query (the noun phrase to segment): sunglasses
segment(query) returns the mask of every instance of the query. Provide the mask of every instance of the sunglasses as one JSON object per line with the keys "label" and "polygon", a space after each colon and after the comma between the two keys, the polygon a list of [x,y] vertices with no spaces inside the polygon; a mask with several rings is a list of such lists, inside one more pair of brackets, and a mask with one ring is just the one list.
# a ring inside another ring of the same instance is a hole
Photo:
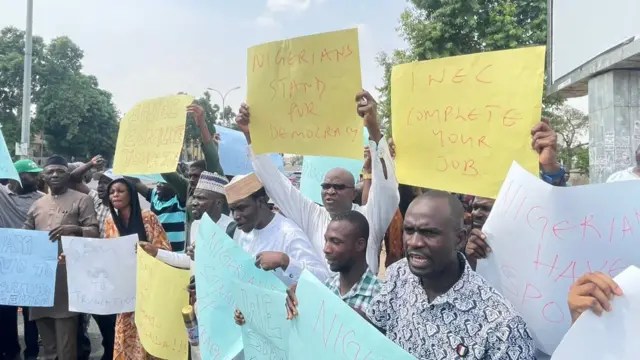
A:
{"label": "sunglasses", "polygon": [[346,189],[349,188],[354,188],[353,186],[349,186],[342,184],[334,184],[322,183],[321,186],[323,190],[328,190],[332,188],[337,191],[341,191]]}

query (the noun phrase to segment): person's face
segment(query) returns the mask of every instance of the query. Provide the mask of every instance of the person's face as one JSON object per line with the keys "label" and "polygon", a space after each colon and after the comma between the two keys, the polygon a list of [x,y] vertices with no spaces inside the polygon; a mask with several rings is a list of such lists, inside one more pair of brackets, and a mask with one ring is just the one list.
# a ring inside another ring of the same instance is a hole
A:
{"label": "person's face", "polygon": [[251,232],[255,227],[258,220],[259,209],[260,203],[256,200],[251,197],[246,198],[241,200],[234,203],[229,206],[233,214],[234,220],[237,224],[237,227],[241,229],[245,233]]}
{"label": "person's face", "polygon": [[189,183],[191,187],[191,188],[195,188],[197,185],[199,181],[201,173],[205,170],[194,166],[190,167],[188,173]]}
{"label": "person's face", "polygon": [[217,193],[205,190],[200,189],[196,189],[191,197],[191,212],[195,220],[200,220],[205,213],[207,213],[211,216],[215,216],[216,218],[221,215],[222,205],[222,195]]}
{"label": "person's face", "polygon": [[109,199],[111,203],[114,208],[120,210],[125,208],[130,205],[130,196],[128,188],[125,184],[121,182],[116,183],[112,184],[109,190]]}
{"label": "person's face", "polygon": [[159,183],[156,185],[156,189],[158,197],[163,200],[168,200],[175,196],[175,192],[172,187],[165,183]]}
{"label": "person's face", "polygon": [[486,221],[492,208],[495,201],[494,199],[491,199],[479,197],[475,197],[472,203],[472,214],[473,228],[477,229],[481,229]]}
{"label": "person's face", "polygon": [[321,197],[322,197],[323,205],[330,214],[342,213],[351,209],[353,201],[356,197],[356,193],[353,180],[345,170],[339,169],[334,169],[327,173],[322,184]]}
{"label": "person's face", "polygon": [[106,178],[105,179],[104,177],[99,179],[97,189],[98,195],[100,199],[106,199],[108,195],[107,192],[107,187],[110,181]]}
{"label": "person's face", "polygon": [[440,273],[453,261],[457,261],[457,246],[464,238],[464,230],[460,228],[456,229],[450,217],[448,199],[432,199],[428,198],[413,201],[406,212],[403,227],[403,242],[407,260],[411,272],[418,277],[430,277]]}
{"label": "person's face", "polygon": [[57,189],[66,186],[69,178],[69,174],[68,167],[60,165],[49,165],[44,168],[43,175],[45,183],[51,188]]}
{"label": "person's face", "polygon": [[330,268],[334,272],[343,272],[349,270],[355,262],[356,253],[364,251],[366,247],[366,239],[356,239],[355,230],[349,222],[343,221],[331,221],[327,227],[324,237],[325,237],[324,253]]}
{"label": "person's face", "polygon": [[21,187],[25,192],[32,192],[37,190],[39,179],[39,174],[37,173],[20,173]]}

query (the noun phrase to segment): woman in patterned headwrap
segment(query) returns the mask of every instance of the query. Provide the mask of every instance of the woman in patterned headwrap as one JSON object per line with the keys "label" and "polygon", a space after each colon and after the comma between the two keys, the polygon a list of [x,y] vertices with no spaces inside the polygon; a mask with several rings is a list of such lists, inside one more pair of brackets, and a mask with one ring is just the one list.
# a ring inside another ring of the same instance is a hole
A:
{"label": "woman in patterned headwrap", "polygon": [[[123,178],[112,180],[106,189],[109,196],[109,206],[111,215],[105,220],[105,238],[114,238],[137,233],[139,241],[151,243],[160,249],[171,250],[170,244],[163,228],[155,214],[148,210],[142,211],[139,203],[139,199],[133,185]],[[114,360],[132,360],[155,359],[151,355],[147,354],[140,341],[134,319],[134,313],[126,313],[117,315],[114,351]]]}

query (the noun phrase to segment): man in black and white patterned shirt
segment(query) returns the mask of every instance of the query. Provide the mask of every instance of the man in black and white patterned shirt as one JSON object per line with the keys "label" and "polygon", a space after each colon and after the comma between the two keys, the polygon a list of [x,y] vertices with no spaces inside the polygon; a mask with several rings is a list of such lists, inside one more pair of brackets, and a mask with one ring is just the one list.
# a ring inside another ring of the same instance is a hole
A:
{"label": "man in black and white patterned shirt", "polygon": [[366,313],[369,321],[383,332],[393,341],[418,359],[439,360],[443,359],[526,360],[535,359],[535,345],[524,321],[504,297],[495,290],[479,275],[473,271],[458,250],[467,236],[463,226],[463,208],[457,198],[449,193],[438,191],[430,191],[414,199],[405,215],[403,237],[406,258],[387,268],[387,280],[383,285],[381,293],[374,298]]}

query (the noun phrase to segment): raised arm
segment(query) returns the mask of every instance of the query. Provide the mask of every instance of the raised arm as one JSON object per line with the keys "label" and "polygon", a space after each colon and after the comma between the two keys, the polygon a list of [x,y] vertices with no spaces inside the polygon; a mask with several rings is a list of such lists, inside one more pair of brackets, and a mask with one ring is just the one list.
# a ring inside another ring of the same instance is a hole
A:
{"label": "raised arm", "polygon": [[224,176],[224,172],[220,164],[217,142],[211,134],[206,122],[204,109],[200,106],[194,103],[186,109],[188,112],[194,115],[195,122],[200,131],[202,143],[202,147],[206,164],[206,171],[218,173],[219,175]]}
{"label": "raised arm", "polygon": [[125,175],[125,179],[132,183],[134,186],[137,192],[142,196],[149,202],[151,201],[152,189],[143,184],[140,179],[131,177],[126,177]]}
{"label": "raised arm", "polygon": [[397,209],[400,200],[394,166],[387,142],[382,139],[377,119],[377,110],[375,101],[369,93],[365,91],[358,94],[356,98],[358,105],[358,112],[363,118],[370,135],[369,147],[372,171],[371,187],[368,193],[368,200],[363,210],[370,226],[370,240],[367,247],[367,262],[374,273],[378,271],[379,256],[382,242],[387,229]]}
{"label": "raised arm", "polygon": [[[268,154],[253,155],[250,148],[251,140],[251,135],[249,129],[250,117],[249,108],[246,104],[242,104],[240,109],[236,118],[236,122],[245,136],[249,147],[247,150],[252,156],[252,164],[256,174],[264,186],[267,193],[287,218],[291,219],[295,223],[307,234],[311,233],[313,225],[320,213],[321,207],[301,194],[271,160]],[[320,249],[324,244],[320,244]]]}
{"label": "raised arm", "polygon": [[69,185],[72,189],[85,194],[90,194],[91,189],[87,186],[83,180],[85,174],[92,169],[97,169],[101,168],[104,164],[104,158],[100,155],[96,155],[92,160],[80,166],[74,170],[70,174],[70,178]]}
{"label": "raised arm", "polygon": [[547,118],[543,118],[540,122],[533,127],[531,132],[532,136],[532,148],[539,154],[540,176],[543,181],[555,186],[566,186],[566,181],[565,177],[566,171],[557,158],[557,134],[551,127]]}

